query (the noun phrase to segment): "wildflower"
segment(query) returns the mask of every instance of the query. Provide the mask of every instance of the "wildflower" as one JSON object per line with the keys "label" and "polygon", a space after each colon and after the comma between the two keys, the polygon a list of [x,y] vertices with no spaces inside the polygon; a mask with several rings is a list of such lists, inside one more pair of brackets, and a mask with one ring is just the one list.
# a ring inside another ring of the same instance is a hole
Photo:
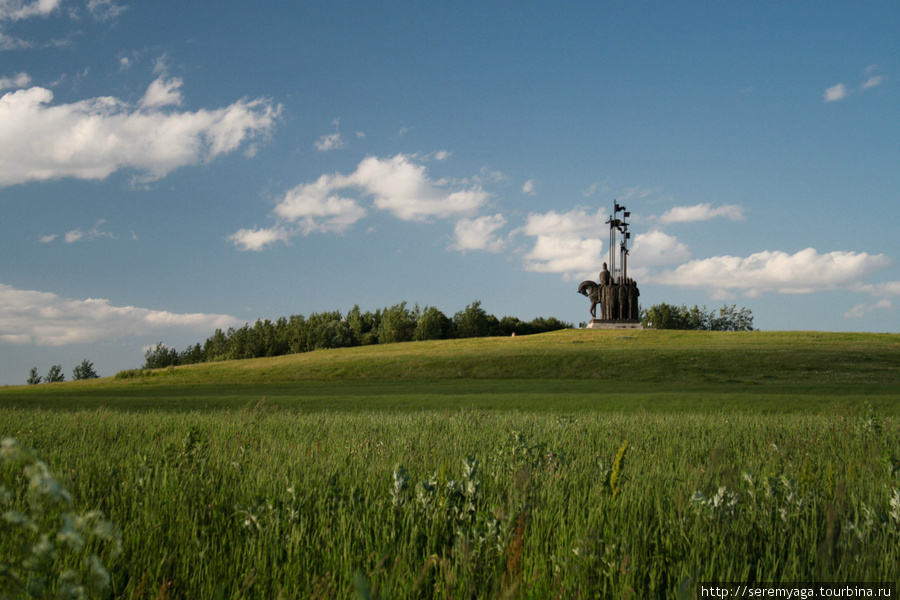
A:
{"label": "wildflower", "polygon": [[52,503],[58,503],[69,507],[73,501],[70,493],[62,487],[60,483],[51,475],[45,463],[38,461],[25,467],[24,471],[29,480],[29,490],[33,493]]}
{"label": "wildflower", "polygon": [[397,464],[394,468],[393,473],[393,484],[390,491],[392,499],[392,504],[396,507],[403,505],[405,501],[404,493],[408,486],[409,476],[407,471],[401,464]]}
{"label": "wildflower", "polygon": [[900,526],[900,489],[894,489],[891,497],[889,503],[890,508],[889,515],[891,519],[896,525]]}
{"label": "wildflower", "polygon": [[61,544],[67,545],[75,551],[79,551],[84,547],[85,543],[84,539],[78,532],[71,516],[67,514],[63,516],[63,526],[56,535],[57,542]]}

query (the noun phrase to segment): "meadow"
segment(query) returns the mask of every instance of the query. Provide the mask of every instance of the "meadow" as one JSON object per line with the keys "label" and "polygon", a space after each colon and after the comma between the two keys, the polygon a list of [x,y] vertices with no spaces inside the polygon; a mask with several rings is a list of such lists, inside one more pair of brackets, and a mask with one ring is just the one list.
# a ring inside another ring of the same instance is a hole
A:
{"label": "meadow", "polygon": [[508,339],[423,342],[327,351],[269,359],[204,364],[93,381],[0,389],[0,437],[17,439],[0,448],[4,534],[0,547],[0,586],[44,578],[41,598],[81,590],[87,597],[148,598],[697,598],[699,582],[890,582],[896,590],[900,568],[900,423],[898,419],[900,336],[853,334],[568,331]]}

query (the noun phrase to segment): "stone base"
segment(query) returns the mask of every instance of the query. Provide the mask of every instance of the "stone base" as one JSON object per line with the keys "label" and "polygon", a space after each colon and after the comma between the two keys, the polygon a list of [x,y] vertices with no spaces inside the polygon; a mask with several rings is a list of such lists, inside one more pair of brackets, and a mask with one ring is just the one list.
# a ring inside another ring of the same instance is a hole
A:
{"label": "stone base", "polygon": [[589,329],[611,329],[634,330],[643,330],[644,328],[640,321],[620,320],[610,320],[592,319],[590,323],[587,327]]}

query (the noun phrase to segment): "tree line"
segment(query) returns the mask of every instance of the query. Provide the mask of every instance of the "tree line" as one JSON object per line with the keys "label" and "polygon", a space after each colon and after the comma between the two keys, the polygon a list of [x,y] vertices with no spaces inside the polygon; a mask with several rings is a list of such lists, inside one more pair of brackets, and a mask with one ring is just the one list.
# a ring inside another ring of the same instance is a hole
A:
{"label": "tree line", "polygon": [[144,370],[216,361],[268,357],[307,352],[315,350],[414,341],[497,336],[527,335],[569,328],[574,326],[553,317],[547,318],[539,317],[527,322],[507,315],[499,319],[482,308],[478,300],[450,317],[431,305],[421,309],[418,304],[411,308],[405,302],[371,312],[362,312],[357,304],[345,315],[337,311],[283,317],[274,321],[263,319],[239,328],[219,329],[202,344],[197,343],[181,351],[166,346],[161,342],[146,352]]}
{"label": "tree line", "polygon": [[739,308],[734,305],[726,305],[716,311],[696,306],[690,309],[683,305],[679,307],[664,303],[653,306],[644,312],[642,322],[643,326],[658,329],[693,330],[718,331],[753,331],[753,316],[751,310],[743,307]]}

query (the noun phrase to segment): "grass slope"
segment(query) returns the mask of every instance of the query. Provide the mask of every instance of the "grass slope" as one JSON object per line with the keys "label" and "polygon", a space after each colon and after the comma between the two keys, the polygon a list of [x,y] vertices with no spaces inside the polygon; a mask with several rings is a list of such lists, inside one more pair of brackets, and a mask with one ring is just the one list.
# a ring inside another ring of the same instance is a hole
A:
{"label": "grass slope", "polygon": [[843,405],[865,399],[890,414],[899,412],[896,400],[900,395],[900,335],[805,332],[720,332],[568,330],[532,336],[418,342],[321,351],[273,358],[200,364],[152,372],[133,379],[105,378],[91,381],[0,389],[0,406],[78,409],[105,406],[130,409],[154,408],[173,409],[235,408],[260,400],[301,409],[405,409],[471,407],[476,408],[538,410],[634,410],[699,411],[736,408],[761,412],[840,410]]}

